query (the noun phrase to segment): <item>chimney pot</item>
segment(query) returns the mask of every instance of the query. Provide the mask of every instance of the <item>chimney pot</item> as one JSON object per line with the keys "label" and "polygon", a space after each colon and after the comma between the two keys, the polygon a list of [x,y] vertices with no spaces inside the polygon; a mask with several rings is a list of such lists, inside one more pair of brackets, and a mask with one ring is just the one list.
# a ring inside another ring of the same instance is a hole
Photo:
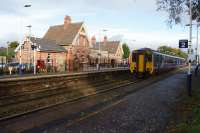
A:
{"label": "chimney pot", "polygon": [[67,15],[64,17],[64,29],[67,29],[68,25],[71,23],[71,17]]}
{"label": "chimney pot", "polygon": [[106,43],[108,39],[107,40],[107,36],[104,36],[104,43]]}
{"label": "chimney pot", "polygon": [[96,37],[94,35],[91,39],[91,41],[92,45],[96,44]]}

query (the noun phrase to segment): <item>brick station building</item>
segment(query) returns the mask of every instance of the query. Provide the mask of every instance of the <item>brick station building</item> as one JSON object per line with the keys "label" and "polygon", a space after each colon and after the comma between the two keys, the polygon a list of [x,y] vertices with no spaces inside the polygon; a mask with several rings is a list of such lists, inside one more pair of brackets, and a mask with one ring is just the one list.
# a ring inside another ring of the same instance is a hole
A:
{"label": "brick station building", "polygon": [[[31,64],[32,67],[33,65],[34,51],[32,50],[31,45],[36,44],[37,46],[36,52],[36,56],[37,68],[42,70],[43,72],[47,67],[51,66],[55,71],[60,70],[58,71],[63,71],[65,67],[64,65],[66,60],[66,50],[55,42],[56,41],[51,40],[47,40],[39,38],[37,38],[31,37],[29,40],[29,37],[26,37],[25,39],[21,50],[22,52],[21,58],[22,64]],[[20,51],[19,46],[16,50],[16,58],[19,63],[20,57]]]}
{"label": "brick station building", "polygon": [[[37,67],[40,69],[47,68],[47,66],[50,66],[54,68],[58,71],[64,71],[66,70],[71,71],[75,69],[77,70],[79,69],[83,69],[88,64],[89,60],[89,51],[90,53],[89,45],[89,41],[85,26],[83,22],[79,22],[73,23],[70,16],[65,16],[64,20],[64,24],[59,25],[51,26],[50,27],[46,33],[43,38],[35,38],[31,37],[31,38],[26,37],[23,44],[22,51],[21,59],[23,64],[33,64],[33,51],[30,46],[35,43],[37,47],[36,52]],[[18,46],[15,51],[16,53],[16,58],[19,63],[20,57],[20,49]]]}

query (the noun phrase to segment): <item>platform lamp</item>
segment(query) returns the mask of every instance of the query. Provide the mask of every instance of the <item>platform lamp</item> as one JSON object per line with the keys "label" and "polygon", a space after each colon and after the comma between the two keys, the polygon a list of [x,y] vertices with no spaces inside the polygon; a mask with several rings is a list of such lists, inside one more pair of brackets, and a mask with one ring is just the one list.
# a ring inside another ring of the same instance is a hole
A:
{"label": "platform lamp", "polygon": [[[104,37],[106,36],[107,38],[106,33],[108,30],[106,29],[101,30],[103,31]],[[107,59],[109,62],[109,49],[107,49],[108,53],[108,55]],[[108,42],[105,42],[105,45],[107,45],[106,43]],[[107,47],[107,48],[108,48],[109,47]],[[105,47],[106,47],[106,46],[105,46]]]}
{"label": "platform lamp", "polygon": [[[29,47],[28,52],[28,69],[30,69],[31,61],[31,47]],[[28,36],[29,45],[30,45],[31,41],[31,30],[32,26],[31,25],[27,25],[29,26],[25,26],[29,29],[29,36],[28,34],[29,38]]]}
{"label": "platform lamp", "polygon": [[189,5],[189,16],[190,14],[189,18],[190,22],[189,20],[190,24],[189,22],[190,26],[189,35],[189,54],[188,52],[189,59],[188,66],[187,81],[188,95],[191,96],[192,96],[191,92],[192,86],[192,81],[191,66],[191,56],[192,42],[192,0],[188,1],[190,2]]}
{"label": "platform lamp", "polygon": [[196,60],[197,66],[199,64],[199,60],[198,49],[198,37],[199,33],[198,32],[200,24],[200,23],[198,23],[196,24],[197,28],[197,32],[196,43]]}
{"label": "platform lamp", "polygon": [[9,49],[9,46],[10,42],[8,40],[7,42],[7,53],[6,51],[7,54],[6,63],[8,63]]}
{"label": "platform lamp", "polygon": [[103,30],[99,30],[99,52],[98,53],[99,61],[97,65],[97,69],[100,70],[101,58],[101,45],[100,47],[101,43],[101,31],[106,32],[108,30],[104,29]]}
{"label": "platform lamp", "polygon": [[37,61],[36,56],[36,51],[38,47],[37,48],[36,37],[35,40],[34,40],[32,45],[31,46],[31,47],[34,52],[33,62],[34,66],[34,75],[36,75],[36,59]]}
{"label": "platform lamp", "polygon": [[[20,60],[19,64],[20,62],[19,70],[19,74],[22,75],[22,58],[21,60],[22,52],[22,44],[20,42],[19,46],[20,52]],[[25,8],[28,8],[32,6],[29,4],[24,5]]]}

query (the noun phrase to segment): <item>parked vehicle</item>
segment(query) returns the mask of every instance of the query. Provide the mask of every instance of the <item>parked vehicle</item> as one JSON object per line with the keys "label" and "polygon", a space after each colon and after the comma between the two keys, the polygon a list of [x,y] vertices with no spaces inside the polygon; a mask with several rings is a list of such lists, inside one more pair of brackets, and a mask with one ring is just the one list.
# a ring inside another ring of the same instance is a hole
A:
{"label": "parked vehicle", "polygon": [[7,67],[6,66],[6,64],[4,63],[0,63],[0,69]]}

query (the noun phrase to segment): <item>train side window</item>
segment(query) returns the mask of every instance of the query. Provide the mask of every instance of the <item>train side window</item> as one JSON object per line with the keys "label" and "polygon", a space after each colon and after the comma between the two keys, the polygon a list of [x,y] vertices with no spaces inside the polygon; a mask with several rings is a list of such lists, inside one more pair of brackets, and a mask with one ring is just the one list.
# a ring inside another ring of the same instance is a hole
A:
{"label": "train side window", "polygon": [[160,55],[160,62],[162,65],[164,58],[164,56],[162,55]]}
{"label": "train side window", "polygon": [[157,63],[159,60],[159,55],[155,54],[154,59],[155,62]]}

